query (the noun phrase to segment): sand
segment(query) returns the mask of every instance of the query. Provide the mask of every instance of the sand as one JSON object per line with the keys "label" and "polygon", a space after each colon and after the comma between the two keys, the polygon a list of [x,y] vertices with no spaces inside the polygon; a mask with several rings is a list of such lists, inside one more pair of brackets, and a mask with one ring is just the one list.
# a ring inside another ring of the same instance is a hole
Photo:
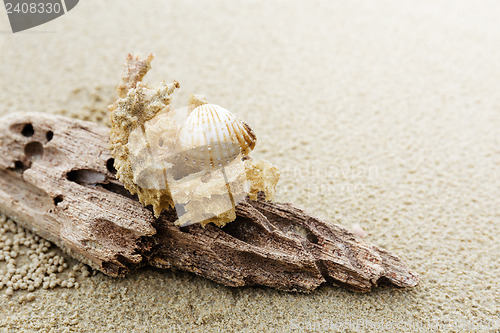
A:
{"label": "sand", "polygon": [[[77,276],[80,288],[37,289],[32,302],[18,302],[25,291],[14,291],[13,295],[0,297],[0,331],[112,332],[220,331],[447,331],[468,332],[500,330],[500,241],[500,94],[497,86],[500,78],[500,6],[497,2],[453,1],[379,1],[370,4],[362,1],[161,1],[135,2],[85,0],[66,15],[37,28],[13,35],[5,14],[0,15],[0,113],[31,111],[50,112],[106,123],[105,106],[113,101],[126,53],[156,53],[152,72],[146,77],[150,82],[175,79],[182,84],[177,104],[184,105],[190,92],[206,94],[211,102],[227,107],[252,125],[259,139],[254,157],[269,159],[282,169],[278,201],[291,201],[319,216],[349,227],[357,222],[368,234],[366,239],[399,255],[422,276],[420,285],[408,291],[385,286],[365,295],[326,285],[310,295],[296,294],[257,287],[234,289],[220,285],[188,273],[145,269],[118,280],[97,273],[89,277]],[[78,264],[66,256],[69,271]]]}

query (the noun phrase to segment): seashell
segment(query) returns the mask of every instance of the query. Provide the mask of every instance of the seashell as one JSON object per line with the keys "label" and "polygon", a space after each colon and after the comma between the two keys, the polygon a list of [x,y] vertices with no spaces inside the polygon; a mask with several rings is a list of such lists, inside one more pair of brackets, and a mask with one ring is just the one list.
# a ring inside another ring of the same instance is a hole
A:
{"label": "seashell", "polygon": [[194,164],[202,166],[221,166],[230,162],[236,158],[239,154],[247,155],[254,149],[256,142],[256,137],[249,125],[239,119],[226,109],[220,106],[212,104],[204,104],[195,108],[189,115],[181,129],[179,135],[179,141],[183,150],[183,154]]}

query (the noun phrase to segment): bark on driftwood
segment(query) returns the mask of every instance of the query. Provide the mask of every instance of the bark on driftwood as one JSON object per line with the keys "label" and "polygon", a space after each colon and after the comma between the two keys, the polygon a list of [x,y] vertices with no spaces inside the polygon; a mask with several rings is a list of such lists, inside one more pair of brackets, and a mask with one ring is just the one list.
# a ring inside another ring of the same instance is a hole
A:
{"label": "bark on driftwood", "polygon": [[0,209],[20,224],[59,246],[74,257],[110,276],[123,276],[132,269],[145,265],[189,271],[228,286],[263,285],[284,290],[310,292],[325,282],[340,285],[355,291],[368,291],[382,280],[400,287],[414,287],[418,282],[418,276],[397,257],[373,245],[367,243],[342,227],[313,217],[291,204],[271,203],[263,200],[242,202],[237,207],[237,220],[222,228],[209,225],[203,228],[196,224],[182,229],[172,223],[176,218],[175,212],[163,213],[158,219],[123,188],[113,175],[113,160],[108,150],[108,128],[96,124],[48,114],[31,113],[9,115],[2,119],[0,125]]}

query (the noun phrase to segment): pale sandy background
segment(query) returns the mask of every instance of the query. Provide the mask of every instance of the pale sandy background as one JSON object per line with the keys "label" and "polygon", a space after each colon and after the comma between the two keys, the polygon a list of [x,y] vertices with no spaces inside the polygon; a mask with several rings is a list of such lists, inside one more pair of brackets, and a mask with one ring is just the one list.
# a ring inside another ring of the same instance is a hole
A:
{"label": "pale sandy background", "polygon": [[0,330],[13,331],[41,330],[58,332],[73,331],[245,331],[450,331],[467,332],[500,330],[500,19],[500,4],[496,1],[206,1],[83,1],[65,16],[24,33],[12,34],[3,7],[0,12],[0,113],[42,110],[102,122],[106,105],[112,102],[127,52],[156,53],[149,81],[178,79],[183,89],[175,103],[182,106],[190,92],[204,93],[210,101],[227,107],[251,124],[260,139],[254,156],[269,159],[282,169],[279,201],[293,201],[313,213],[346,226],[358,223],[369,233],[367,240],[398,254],[421,275],[421,284],[411,291],[385,287],[368,294],[357,294],[334,287],[323,287],[309,295],[285,293],[265,288],[231,289],[183,272],[144,270],[123,279],[108,278],[99,273],[89,278],[79,277],[80,289],[37,290],[35,301],[20,304],[16,300],[23,292],[0,298]]}

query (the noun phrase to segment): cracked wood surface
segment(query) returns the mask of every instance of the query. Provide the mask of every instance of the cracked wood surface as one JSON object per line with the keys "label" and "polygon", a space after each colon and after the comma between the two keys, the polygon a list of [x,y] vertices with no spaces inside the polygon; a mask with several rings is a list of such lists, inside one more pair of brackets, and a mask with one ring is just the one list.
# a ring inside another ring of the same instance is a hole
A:
{"label": "cracked wood surface", "polygon": [[412,287],[418,284],[418,276],[398,257],[361,239],[343,227],[314,217],[291,204],[245,200],[237,206],[237,220],[220,229],[212,224],[204,228],[198,225],[181,228],[173,224],[176,218],[175,212],[165,212],[156,220],[150,209],[142,206],[114,177],[113,161],[108,148],[109,129],[97,124],[43,113],[18,113],[3,117],[0,123],[0,210],[28,229],[54,243],[72,256],[109,276],[122,276],[131,270],[145,265],[189,271],[227,286],[264,285],[282,290],[309,292],[324,283],[339,285],[351,290],[365,292],[383,282],[400,287]]}

